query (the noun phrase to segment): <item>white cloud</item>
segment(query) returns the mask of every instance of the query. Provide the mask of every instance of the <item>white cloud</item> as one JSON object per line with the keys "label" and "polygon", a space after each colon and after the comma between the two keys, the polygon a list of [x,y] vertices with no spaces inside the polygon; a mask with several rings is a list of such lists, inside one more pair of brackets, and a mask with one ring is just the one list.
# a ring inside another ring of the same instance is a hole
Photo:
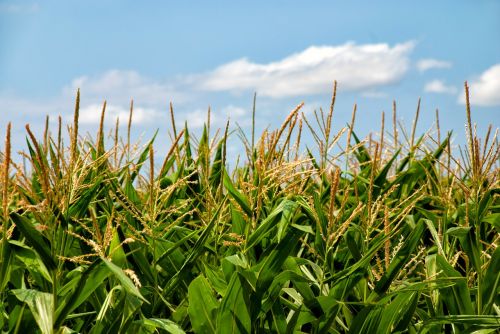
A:
{"label": "white cloud", "polygon": [[180,118],[180,119],[183,123],[181,124],[184,124],[184,122],[188,122],[188,125],[190,129],[198,129],[203,127],[207,120],[207,110],[199,109],[195,110],[181,113]]}
{"label": "white cloud", "polygon": [[[481,106],[500,106],[500,63],[492,66],[482,73],[478,79],[469,82],[470,98],[471,104]],[[464,93],[458,98],[460,103],[465,103],[465,96]]]}
{"label": "white cloud", "polygon": [[429,82],[425,84],[424,91],[427,92],[433,93],[448,94],[456,94],[458,89],[454,86],[450,85],[446,85],[444,81],[435,79]]}
{"label": "white cloud", "polygon": [[[365,96],[378,97],[382,96],[378,89],[382,86],[399,81],[407,72],[410,64],[409,55],[415,46],[414,41],[394,45],[382,44],[361,44],[349,43],[333,46],[313,46],[274,62],[258,64],[246,59],[237,60],[223,65],[208,72],[162,79],[152,78],[130,70],[111,70],[98,74],[80,76],[70,82],[57,94],[49,98],[35,99],[0,92],[0,106],[5,114],[22,122],[39,122],[47,114],[54,120],[60,115],[67,121],[71,122],[74,100],[77,88],[81,89],[81,100],[80,119],[83,124],[93,125],[99,122],[103,102],[107,99],[106,125],[112,125],[118,116],[122,125],[128,120],[130,99],[134,99],[134,123],[158,127],[168,124],[168,103],[173,100],[179,121],[188,120],[191,127],[201,127],[206,119],[206,108],[199,109],[200,99],[211,91],[244,92],[259,90],[259,96],[275,97],[298,96],[302,97],[313,94],[330,93],[334,79],[338,81],[340,91],[357,90],[363,92]],[[229,117],[232,124],[236,122],[245,127],[251,120],[251,113],[246,109],[227,103],[212,109],[212,123],[218,127],[223,127]]]}
{"label": "white cloud", "polygon": [[[133,124],[139,124],[158,123],[158,119],[166,117],[154,109],[150,109],[138,107],[134,107],[132,119]],[[80,123],[85,124],[99,124],[103,106],[96,104],[92,104],[83,107],[80,109],[79,118]],[[128,122],[130,110],[117,105],[107,105],[105,113],[105,122],[108,124],[114,124],[117,118],[119,118],[121,124]]]}
{"label": "white cloud", "polygon": [[420,72],[424,72],[431,69],[447,69],[452,67],[452,63],[447,61],[443,61],[435,59],[422,59],[417,62],[417,68]]}
{"label": "white cloud", "polygon": [[[80,88],[81,93],[79,118],[82,125],[94,125],[99,124],[104,100],[107,101],[105,120],[107,126],[114,125],[116,118],[120,118],[120,124],[127,124],[129,116],[130,99],[134,99],[133,123],[137,125],[144,125],[158,127],[169,124],[168,117],[168,101],[174,101],[178,121],[188,121],[191,128],[201,128],[206,120],[207,110],[196,108],[199,92],[194,91],[191,86],[185,86],[181,78],[180,82],[155,80],[147,78],[134,71],[124,71],[112,70],[96,76],[82,76],[75,79],[62,89],[61,93],[50,99],[39,100],[20,97],[16,95],[4,93],[0,94],[0,108],[14,120],[23,118],[22,122],[39,122],[48,114],[53,121],[60,115],[67,124],[72,122],[74,101],[77,89]],[[245,109],[230,104],[220,108],[212,109],[211,120],[213,125],[224,127],[228,117],[234,125],[235,120],[241,124],[247,124],[248,114]],[[181,94],[177,88],[186,89]],[[184,98],[189,96],[189,100]]]}
{"label": "white cloud", "polygon": [[66,94],[74,95],[78,87],[81,89],[82,99],[93,102],[99,103],[105,99],[113,103],[128,103],[132,98],[137,102],[144,105],[161,105],[167,106],[169,101],[173,100],[178,101],[182,99],[182,95],[175,89],[173,84],[166,82],[155,80],[145,77],[134,71],[110,70],[100,75],[94,76],[84,76],[74,79],[71,84],[64,89]]}
{"label": "white cloud", "polygon": [[372,88],[398,82],[408,70],[409,64],[408,56],[414,47],[415,42],[406,42],[392,47],[387,44],[371,44],[357,45],[353,43],[349,43],[337,46],[312,46],[298,53],[293,54],[275,62],[264,64],[258,64],[244,58],[225,64],[206,74],[194,76],[189,79],[201,90],[239,92],[251,90],[257,90],[260,96],[281,97],[323,93],[330,92],[333,80],[339,81],[339,88],[345,90],[359,90]]}
{"label": "white cloud", "polygon": [[[211,109],[210,121],[212,127],[222,128],[225,127],[227,120],[230,120],[231,124],[237,123],[241,126],[248,125],[251,120],[249,117],[249,112],[243,108],[232,105],[228,105],[220,109]],[[207,121],[207,109],[196,109],[192,111],[181,112],[179,120],[183,122],[188,121],[189,128],[196,129],[202,128]]]}

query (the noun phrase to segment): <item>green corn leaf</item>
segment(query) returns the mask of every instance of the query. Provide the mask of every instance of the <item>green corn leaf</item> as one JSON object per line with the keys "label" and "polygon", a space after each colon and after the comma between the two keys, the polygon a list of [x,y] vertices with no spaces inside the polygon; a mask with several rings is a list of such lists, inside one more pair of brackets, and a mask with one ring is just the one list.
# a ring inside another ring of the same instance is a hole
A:
{"label": "green corn leaf", "polygon": [[[59,327],[63,323],[71,312],[72,312],[87,299],[92,292],[104,283],[104,279],[110,275],[109,270],[99,261],[94,261],[91,265],[86,268],[81,275],[76,285],[72,290],[71,294],[69,294],[62,300],[61,300],[56,311],[55,327]],[[63,290],[71,288],[71,281],[66,288],[66,286],[60,290]]]}
{"label": "green corn leaf", "polygon": [[141,294],[130,278],[128,277],[122,269],[114,264],[110,261],[104,258],[101,258],[102,260],[114,275],[120,282],[124,289],[130,294],[135,296],[141,300],[147,303],[149,303]]}
{"label": "green corn leaf", "polygon": [[4,291],[4,289],[6,286],[10,278],[10,273],[12,269],[11,263],[12,259],[12,253],[11,248],[8,242],[5,242],[2,240],[0,247],[2,247],[2,254],[0,270],[0,291]]}
{"label": "green corn leaf", "polygon": [[187,166],[189,167],[193,166],[194,163],[192,155],[190,140],[190,134],[188,129],[187,122],[185,122],[184,131],[184,143],[183,147],[185,151],[186,163]]}
{"label": "green corn leaf", "polygon": [[[431,318],[424,322],[424,326],[420,332],[421,333],[426,333],[433,327],[431,326],[450,324],[456,324],[470,326],[472,327],[468,330],[463,332],[468,333],[486,333],[497,332],[500,327],[500,316],[474,315],[450,315],[446,316],[440,316]],[[483,331],[487,329],[491,329],[493,331]]]}
{"label": "green corn leaf", "polygon": [[[319,318],[323,313],[321,306],[318,301],[315,294],[311,288],[311,284],[297,280],[294,281],[294,286],[303,300],[304,305],[310,310],[314,316]],[[291,271],[300,276],[303,276],[303,273],[300,268],[297,262],[297,258],[288,257],[283,264],[283,268]]]}
{"label": "green corn leaf", "polygon": [[224,296],[227,288],[227,282],[224,278],[224,274],[223,273],[220,269],[205,263],[204,266],[204,272],[208,281],[209,281],[209,284],[219,295]]}
{"label": "green corn leaf", "polygon": [[500,193],[500,191],[498,188],[494,188],[487,191],[483,194],[482,193],[481,199],[477,206],[477,210],[476,212],[478,223],[484,219],[488,214],[491,209],[493,202],[494,204],[494,200],[495,194],[496,194]]}
{"label": "green corn leaf", "polygon": [[204,168],[207,167],[208,163],[208,152],[209,150],[207,125],[205,124],[203,127],[203,129],[201,137],[198,143],[198,147],[197,150],[198,154],[197,163],[200,167]]}
{"label": "green corn leaf", "polygon": [[441,289],[441,294],[451,314],[460,314],[462,315],[473,314],[474,312],[470,296],[470,292],[467,286],[466,279],[459,272],[454,269],[442,255],[436,255],[436,263],[438,270],[442,272],[438,277],[454,278],[457,279],[453,287]]}
{"label": "green corn leaf", "polygon": [[356,227],[350,227],[346,232],[345,237],[344,237],[349,250],[351,253],[355,261],[359,261],[362,257],[361,250],[361,244],[357,239],[358,234],[359,234]]}
{"label": "green corn leaf", "polygon": [[13,220],[17,227],[30,244],[34,247],[35,251],[39,254],[46,267],[50,270],[56,269],[56,262],[52,256],[48,240],[37,230],[34,228],[32,223],[26,218],[14,212],[10,214],[11,219]]}
{"label": "green corn leaf", "polygon": [[492,213],[490,214],[485,216],[482,220],[482,221],[492,225],[493,226],[500,232],[500,213]]}
{"label": "green corn leaf", "polygon": [[[148,245],[145,245],[141,243],[135,242],[136,243],[123,244],[123,248],[128,255],[127,260],[134,265],[134,269],[141,273],[141,276],[150,283],[154,285],[154,277],[151,265],[146,257]],[[121,228],[117,229],[119,235],[122,242],[125,240],[125,236],[124,236]]]}
{"label": "green corn leaf", "polygon": [[281,270],[284,263],[296,245],[302,233],[300,230],[292,229],[287,234],[285,238],[278,244],[275,247],[265,259],[257,267],[258,268],[257,275],[257,286],[258,294],[263,294],[268,288],[272,281]]}
{"label": "green corn leaf", "polygon": [[212,187],[214,191],[218,188],[222,180],[223,173],[224,169],[223,162],[223,151],[225,148],[225,141],[221,140],[218,144],[215,156],[210,173],[209,178],[209,182]]}
{"label": "green corn leaf", "polygon": [[278,334],[285,334],[287,328],[286,315],[280,302],[279,301],[275,301],[272,305],[271,311],[273,322],[273,326]]}
{"label": "green corn leaf", "polygon": [[226,196],[222,202],[219,205],[216,211],[213,215],[208,225],[206,226],[198,239],[191,249],[189,254],[186,258],[182,266],[170,280],[164,290],[164,295],[171,294],[172,290],[176,288],[179,281],[185,273],[193,264],[196,260],[202,253],[206,243],[218,219],[219,214],[226,201],[227,197]]}
{"label": "green corn leaf", "polygon": [[372,197],[377,198],[381,192],[382,189],[384,185],[387,181],[387,176],[392,165],[398,156],[400,151],[401,150],[397,150],[393,155],[391,159],[386,163],[382,169],[374,179],[373,184],[374,185]]}
{"label": "green corn leaf", "polygon": [[[371,170],[371,166],[369,166],[365,163],[371,162],[371,158],[368,151],[364,145],[360,145],[361,146],[358,146],[355,152],[356,157],[358,160],[360,164],[364,165],[363,169],[367,169],[367,171]],[[360,144],[360,140],[357,136],[353,130],[352,135],[357,145],[359,145]],[[365,174],[368,175],[370,174]]]}
{"label": "green corn leaf", "polygon": [[257,228],[249,237],[247,241],[245,249],[251,249],[264,238],[268,235],[276,228],[278,223],[282,216],[283,212],[288,205],[293,206],[295,205],[288,200],[284,200],[279,203],[277,207],[273,209],[263,221],[259,224]]}
{"label": "green corn leaf", "polygon": [[85,190],[78,198],[76,202],[71,205],[68,210],[68,217],[76,219],[83,217],[88,209],[90,204],[96,195],[97,191],[101,187],[101,183],[104,177],[99,177],[93,180],[93,184],[90,188]]}
{"label": "green corn leaf", "polygon": [[414,310],[417,306],[419,296],[419,292],[415,291],[399,292],[389,305],[381,305],[384,309],[377,331],[377,333],[393,333],[395,329],[405,330],[408,326],[412,319]]}
{"label": "green corn leaf", "polygon": [[20,301],[26,303],[29,307],[33,315],[40,330],[44,334],[50,334],[54,333],[53,320],[53,314],[54,302],[52,294],[30,289],[16,289],[11,291]]}
{"label": "green corn leaf", "polygon": [[200,230],[196,230],[191,232],[175,242],[176,243],[169,243],[168,247],[161,255],[157,260],[157,263],[160,263],[170,256],[172,254],[177,251],[179,251],[179,248],[187,242],[191,240],[195,240],[195,243],[199,238],[196,237],[202,232]]}
{"label": "green corn leaf", "polygon": [[250,207],[249,200],[239,191],[235,188],[229,176],[225,170],[224,172],[224,176],[223,180],[224,186],[227,190],[231,196],[240,206],[250,219],[253,215],[252,211]]}
{"label": "green corn leaf", "polygon": [[147,319],[138,320],[134,322],[134,324],[138,324],[142,329],[144,327],[149,328],[160,329],[166,331],[167,333],[174,334],[185,334],[185,332],[179,325],[172,321],[168,319],[151,318],[147,318]]}
{"label": "green corn leaf", "polygon": [[230,203],[231,219],[231,224],[232,232],[237,234],[240,235],[244,235],[248,225],[243,217],[241,213],[236,207],[231,204]]}
{"label": "green corn leaf", "polygon": [[421,239],[424,231],[425,226],[423,221],[421,220],[410,234],[399,251],[397,252],[395,256],[392,260],[387,270],[382,277],[377,283],[375,287],[374,292],[379,296],[384,293],[388,290],[392,282],[397,276],[402,268],[407,262],[413,254]]}
{"label": "green corn leaf", "polygon": [[441,254],[444,254],[443,245],[442,247],[441,241],[438,235],[438,233],[433,222],[432,221],[428,219],[424,219],[425,222],[427,227],[429,230],[433,238],[434,242],[438,249]]}
{"label": "green corn leaf", "polygon": [[318,321],[318,333],[326,334],[331,332],[332,326],[339,312],[342,305],[338,301],[334,299],[329,296],[319,296],[317,299],[321,306],[323,310],[324,314]]}
{"label": "green corn leaf", "polygon": [[216,328],[217,310],[219,305],[214,296],[213,291],[209,283],[205,277],[200,275],[197,278],[193,280],[189,286],[188,292],[189,304],[188,311],[192,327],[195,333],[216,333]]}
{"label": "green corn leaf", "polygon": [[[16,241],[12,240],[11,239],[10,243],[14,249],[15,257],[25,264],[26,268],[30,271],[31,275],[36,279],[40,277],[53,284],[50,274],[42,260],[40,259],[32,249]],[[44,285],[40,283],[39,281],[40,286]]]}
{"label": "green corn leaf", "polygon": [[91,333],[102,333],[107,325],[108,331],[113,326],[112,321],[116,321],[122,317],[116,311],[107,318],[111,319],[107,322],[106,315],[112,307],[113,301],[115,304],[117,309],[118,309],[122,312],[124,311],[125,301],[125,293],[120,293],[124,288],[120,285],[116,285],[104,294],[103,292],[102,296],[103,300],[100,304],[100,309],[98,314],[95,320],[95,323],[92,329]]}
{"label": "green corn leaf", "polygon": [[337,284],[351,275],[357,272],[364,272],[366,267],[368,266],[377,251],[379,251],[381,247],[383,247],[385,240],[391,236],[384,236],[380,235],[373,239],[370,247],[365,253],[362,258],[347,268],[337,272],[327,279],[326,278],[325,283],[332,283],[333,285]]}
{"label": "green corn leaf", "polygon": [[241,333],[246,334],[252,332],[251,317],[251,304],[250,291],[252,291],[251,287],[244,277],[239,272],[234,272],[228,285],[226,294],[222,300],[219,309],[217,321],[217,334],[230,334]]}
{"label": "green corn leaf", "polygon": [[298,203],[291,201],[286,201],[284,204],[282,213],[281,218],[278,224],[277,237],[277,241],[279,242],[284,238],[288,231],[288,228],[292,221],[294,215],[298,207]]}
{"label": "green corn leaf", "polygon": [[447,230],[447,234],[458,238],[462,247],[474,266],[476,272],[481,273],[482,271],[482,263],[481,259],[480,254],[482,250],[482,246],[478,244],[475,233],[475,229],[472,227],[455,227]]}
{"label": "green corn leaf", "polygon": [[145,148],[140,155],[135,165],[135,167],[133,171],[130,176],[131,183],[132,182],[133,182],[139,174],[140,171],[144,163],[148,157],[149,155],[150,146],[152,146],[155,139],[158,133],[158,130],[156,130],[151,140],[146,144]]}
{"label": "green corn leaf", "polygon": [[[305,283],[312,284],[313,282],[308,278],[303,275],[297,273],[297,272],[290,270],[285,270],[278,273],[273,280],[267,292],[268,296],[265,298],[272,299],[277,299],[281,293],[284,285],[285,287],[289,281],[294,284],[301,283]],[[284,264],[283,268],[286,266]]]}
{"label": "green corn leaf", "polygon": [[381,307],[369,306],[363,308],[356,316],[353,320],[349,333],[359,334],[370,333],[378,333],[378,328],[384,311]]}
{"label": "green corn leaf", "polygon": [[482,311],[484,315],[490,314],[493,304],[497,300],[500,293],[500,247],[497,247],[493,253],[491,257],[490,261],[483,277],[484,277],[481,286],[481,292],[483,305],[482,306]]}
{"label": "green corn leaf", "polygon": [[293,313],[290,318],[290,319],[287,324],[286,333],[287,334],[291,334],[295,333],[296,328],[299,317],[301,313],[301,310],[302,306],[299,306],[297,310],[292,310],[289,312],[293,312]]}

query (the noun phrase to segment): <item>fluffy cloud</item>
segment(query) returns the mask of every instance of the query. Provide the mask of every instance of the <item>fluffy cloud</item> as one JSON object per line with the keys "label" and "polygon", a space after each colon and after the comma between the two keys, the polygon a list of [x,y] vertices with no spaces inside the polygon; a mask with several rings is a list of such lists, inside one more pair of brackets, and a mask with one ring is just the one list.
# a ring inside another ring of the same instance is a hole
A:
{"label": "fluffy cloud", "polygon": [[227,91],[236,92],[257,90],[261,96],[280,97],[314,94],[327,92],[331,89],[332,81],[337,80],[341,89],[350,90],[359,90],[370,89],[399,81],[407,71],[409,66],[409,60],[408,56],[414,47],[415,42],[406,42],[392,47],[387,44],[372,44],[358,45],[351,43],[338,46],[312,46],[300,52],[286,57],[278,61],[265,64],[257,64],[245,58],[225,64],[206,74],[192,77],[191,81],[196,83],[197,87],[203,90],[214,91]]}
{"label": "fluffy cloud", "polygon": [[[115,122],[118,116],[122,125],[129,120],[129,101],[133,97],[134,103],[133,123],[137,125],[151,125],[160,126],[161,123],[168,124],[168,102],[173,101],[181,108],[176,108],[176,117],[178,122],[188,121],[191,129],[201,128],[207,119],[207,109],[195,108],[191,110],[185,105],[188,97],[192,100],[196,98],[196,93],[186,79],[182,77],[172,80],[155,80],[145,77],[134,71],[111,70],[96,76],[84,76],[74,79],[71,84],[64,89],[64,95],[74,95],[77,89],[81,90],[81,101],[80,120],[82,124],[95,124],[99,123],[102,110],[102,103],[105,98],[108,102],[106,113],[106,123],[109,125]],[[216,127],[224,126],[228,118],[234,121],[244,122],[248,115],[244,109],[231,105],[218,109],[212,109],[211,116],[211,121]]]}
{"label": "fluffy cloud", "polygon": [[[482,73],[479,78],[476,79],[469,82],[470,90],[470,100],[472,104],[480,106],[500,106],[500,64],[495,64]],[[459,98],[459,103],[465,103],[465,96],[463,93]]]}
{"label": "fluffy cloud", "polygon": [[66,99],[75,95],[78,88],[81,92],[81,98],[80,121],[84,124],[99,124],[103,101],[107,99],[106,124],[114,123],[118,117],[122,124],[128,121],[130,99],[134,100],[133,124],[152,124],[158,121],[162,122],[166,120],[169,101],[182,102],[183,96],[171,82],[151,79],[142,75],[135,71],[109,70],[99,75],[91,76],[82,76],[75,79],[63,89],[63,95]]}
{"label": "fluffy cloud", "polygon": [[[166,116],[153,109],[147,109],[139,107],[135,107],[133,111],[132,122],[135,124],[141,124],[154,123],[158,124],[158,120],[162,118],[166,120]],[[95,104],[91,104],[80,108],[79,121],[83,124],[99,124],[102,111],[102,105]],[[130,110],[118,105],[106,105],[105,120],[107,124],[114,124],[117,118],[119,118],[121,124],[128,122]]]}
{"label": "fluffy cloud", "polygon": [[447,94],[456,94],[457,92],[457,88],[451,85],[447,85],[441,80],[437,80],[437,79],[429,82],[425,85],[424,90],[426,92],[434,93]]}
{"label": "fluffy cloud", "polygon": [[443,61],[435,59],[422,59],[417,62],[417,68],[420,72],[424,72],[431,69],[445,69],[453,67],[451,62]]}
{"label": "fluffy cloud", "polygon": [[170,100],[178,101],[182,99],[182,95],[174,87],[172,83],[155,80],[145,77],[134,71],[110,70],[100,75],[94,76],[84,76],[74,79],[70,85],[64,89],[66,94],[74,94],[78,87],[81,89],[82,97],[87,101],[100,102],[105,99],[114,103],[123,103],[133,98],[135,101],[145,105],[156,105],[163,104],[165,107]]}
{"label": "fluffy cloud", "polygon": [[[206,118],[206,108],[199,109],[199,102],[206,93],[214,91],[237,92],[251,92],[257,90],[260,96],[276,98],[329,93],[332,87],[333,80],[338,80],[340,90],[357,90],[368,97],[382,97],[379,87],[399,81],[407,72],[410,64],[409,55],[414,47],[413,41],[394,45],[382,44],[361,44],[349,43],[331,46],[313,46],[274,62],[259,64],[246,59],[240,59],[220,66],[208,72],[162,79],[147,77],[135,71],[123,70],[111,70],[95,75],[84,75],[76,78],[63,87],[58,95],[39,101],[0,93],[0,106],[5,113],[11,114],[13,118],[21,118],[39,121],[44,115],[49,114],[53,120],[60,114],[66,120],[71,120],[75,94],[77,89],[81,89],[81,104],[80,119],[83,124],[95,124],[99,122],[103,101],[107,100],[106,124],[111,125],[118,117],[123,125],[128,120],[130,99],[134,99],[135,110],[133,120],[135,124],[168,124],[168,101],[174,101],[179,122],[187,119],[194,128],[202,126]],[[228,117],[241,125],[247,125],[251,117],[247,110],[231,105],[212,109],[212,123],[223,127]]]}
{"label": "fluffy cloud", "polygon": [[[223,128],[229,119],[233,125],[236,121],[241,126],[249,125],[250,123],[249,112],[243,108],[232,105],[228,105],[220,109],[211,109],[211,125],[217,128]],[[207,109],[197,109],[195,110],[181,113],[179,120],[188,122],[190,128],[195,129],[202,128],[207,121]]]}

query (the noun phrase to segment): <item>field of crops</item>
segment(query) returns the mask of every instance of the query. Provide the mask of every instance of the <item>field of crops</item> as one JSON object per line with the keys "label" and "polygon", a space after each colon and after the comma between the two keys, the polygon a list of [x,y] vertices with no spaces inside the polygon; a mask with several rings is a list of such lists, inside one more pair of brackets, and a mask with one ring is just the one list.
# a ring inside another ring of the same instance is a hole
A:
{"label": "field of crops", "polygon": [[[175,123],[172,110],[172,146],[162,159],[155,158],[154,139],[139,148],[130,143],[130,120],[127,134],[104,135],[105,104],[95,140],[78,134],[79,100],[77,96],[74,121],[66,137],[62,125],[35,136],[28,126],[25,158],[16,159],[10,149],[10,125],[1,159],[2,226],[0,280],[0,329],[10,333],[413,333],[496,333],[500,327],[500,257],[499,144],[496,130],[491,128],[480,139],[471,119],[469,102],[463,115],[468,144],[459,149],[450,142],[450,134],[441,133],[438,122],[424,135],[415,134],[419,110],[409,132],[398,125],[395,105],[391,123],[382,117],[379,133],[363,137],[355,131],[355,111],[350,125],[335,134],[331,129],[335,121],[335,92],[330,109],[305,117],[299,105],[276,131],[267,130],[258,137],[253,129],[245,131],[211,130],[209,120],[198,139]],[[246,154],[235,163],[228,164],[227,145],[234,140],[243,142]],[[305,135],[312,139],[313,145],[304,145]]]}

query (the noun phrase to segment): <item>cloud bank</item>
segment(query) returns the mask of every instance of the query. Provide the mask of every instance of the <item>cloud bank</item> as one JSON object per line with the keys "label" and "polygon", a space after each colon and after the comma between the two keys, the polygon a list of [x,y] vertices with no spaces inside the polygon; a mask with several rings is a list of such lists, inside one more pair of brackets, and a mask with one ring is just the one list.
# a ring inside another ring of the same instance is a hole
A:
{"label": "cloud bank", "polygon": [[116,70],[110,70],[100,75],[92,76],[82,76],[74,79],[70,85],[63,90],[67,94],[74,94],[79,87],[83,96],[88,102],[89,98],[93,102],[101,102],[105,99],[112,103],[128,103],[132,97],[137,102],[148,105],[157,105],[162,104],[166,107],[170,100],[174,99],[178,101],[182,99],[183,95],[174,87],[174,83],[165,81],[156,80],[143,76],[136,71]]}
{"label": "cloud bank", "polygon": [[[132,119],[134,124],[149,124],[157,123],[159,118],[166,117],[153,109],[138,107],[134,107]],[[79,121],[83,124],[99,124],[103,105],[91,104],[80,108]],[[105,120],[106,124],[110,125],[115,123],[118,117],[121,123],[128,121],[130,110],[119,105],[106,105]],[[67,121],[71,120],[70,116]]]}
{"label": "cloud bank", "polygon": [[196,83],[198,89],[210,91],[227,91],[236,93],[246,91],[258,91],[259,95],[277,98],[284,97],[324,93],[329,91],[334,80],[338,80],[340,89],[351,90],[360,90],[369,89],[398,82],[406,73],[409,67],[409,55],[414,48],[415,42],[407,42],[391,46],[384,44],[370,44],[358,45],[351,43],[338,46],[312,46],[300,52],[286,57],[280,60],[264,64],[259,64],[244,58],[222,65],[208,73],[192,77],[191,81]]}
{"label": "cloud bank", "polygon": [[[173,101],[184,110],[179,116],[179,121],[188,120],[193,127],[201,126],[205,121],[207,109],[194,106],[191,102],[205,92],[222,91],[233,93],[248,91],[258,91],[260,96],[277,98],[325,93],[330,93],[333,80],[337,80],[342,90],[358,90],[367,96],[380,97],[382,93],[377,93],[377,88],[401,80],[409,68],[409,55],[414,47],[413,41],[392,46],[385,44],[370,44],[358,45],[351,43],[335,46],[313,46],[277,61],[264,64],[258,64],[245,59],[236,60],[222,65],[209,72],[181,76],[164,80],[149,78],[135,71],[113,69],[97,75],[84,75],[76,78],[63,89],[59,99],[61,106],[73,99],[77,89],[81,89],[81,124],[95,124],[99,122],[103,101],[107,100],[106,122],[111,125],[118,117],[121,123],[128,121],[130,99],[134,99],[134,113],[133,120],[135,124],[149,124],[166,121],[168,114],[168,102]],[[212,113],[213,121],[222,126],[227,116],[243,125],[249,116],[242,108],[232,105],[225,105]]]}
{"label": "cloud bank", "polygon": [[[232,123],[236,122],[242,126],[249,125],[251,120],[249,111],[243,108],[235,106],[230,104],[220,109],[212,110],[211,113],[210,118],[211,125],[217,128],[224,128],[228,118]],[[193,110],[184,112],[178,119],[184,122],[188,122],[190,128],[197,129],[202,128],[207,121],[207,109],[201,109],[200,108]]]}

